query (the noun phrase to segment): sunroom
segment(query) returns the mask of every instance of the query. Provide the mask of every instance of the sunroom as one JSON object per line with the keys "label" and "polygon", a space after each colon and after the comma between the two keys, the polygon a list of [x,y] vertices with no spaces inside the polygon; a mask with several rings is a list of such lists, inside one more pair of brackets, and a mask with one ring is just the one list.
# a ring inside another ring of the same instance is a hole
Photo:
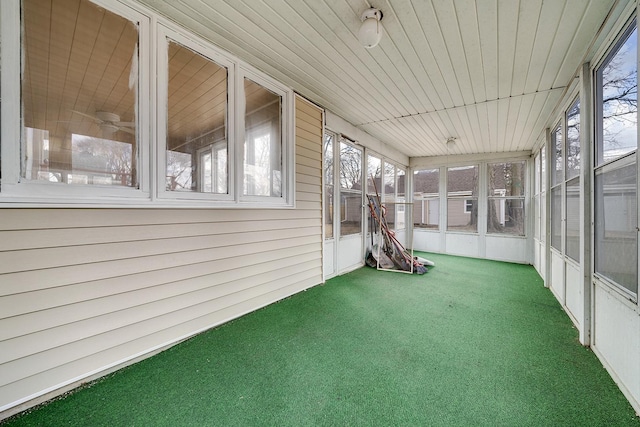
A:
{"label": "sunroom", "polygon": [[375,234],[367,205],[367,195],[376,195],[384,205],[394,234],[407,248],[420,252],[532,265],[578,332],[580,344],[591,348],[636,412],[640,412],[640,310],[638,306],[638,197],[637,124],[638,4],[632,0],[501,1],[497,0],[364,1],[64,0],[3,0],[0,4],[1,87],[0,212],[0,420],[148,357],[202,332],[363,267]]}

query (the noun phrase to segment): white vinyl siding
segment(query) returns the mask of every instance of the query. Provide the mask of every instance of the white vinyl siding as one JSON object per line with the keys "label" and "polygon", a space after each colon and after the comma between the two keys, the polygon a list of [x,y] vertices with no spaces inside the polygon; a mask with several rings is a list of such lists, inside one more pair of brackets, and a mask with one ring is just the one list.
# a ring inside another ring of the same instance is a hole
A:
{"label": "white vinyl siding", "polygon": [[321,185],[322,111],[302,99],[296,98],[296,209],[214,209],[3,209],[0,224],[0,412],[28,400],[117,366],[131,361],[204,330],[320,283],[322,279],[321,251],[322,237]]}

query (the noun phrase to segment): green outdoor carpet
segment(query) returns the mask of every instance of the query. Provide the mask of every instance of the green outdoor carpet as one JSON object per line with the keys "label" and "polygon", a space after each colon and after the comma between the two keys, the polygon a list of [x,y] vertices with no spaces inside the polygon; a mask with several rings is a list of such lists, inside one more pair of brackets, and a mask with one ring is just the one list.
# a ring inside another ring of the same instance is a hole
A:
{"label": "green outdoor carpet", "polygon": [[592,352],[578,343],[576,330],[531,266],[432,254],[420,254],[435,261],[437,266],[423,276],[384,272],[365,267],[205,333],[18,418],[9,421],[10,426],[341,426],[640,426],[640,420]]}

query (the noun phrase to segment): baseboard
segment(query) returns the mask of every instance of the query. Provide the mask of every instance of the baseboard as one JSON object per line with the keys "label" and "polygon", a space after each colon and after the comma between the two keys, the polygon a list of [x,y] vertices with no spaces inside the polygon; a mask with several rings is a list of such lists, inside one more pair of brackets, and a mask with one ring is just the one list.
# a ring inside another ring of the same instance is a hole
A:
{"label": "baseboard", "polygon": [[591,346],[592,350],[614,381],[631,405],[635,412],[636,416],[640,416],[640,401],[636,400],[631,392],[624,384],[620,379],[615,371],[599,351],[596,346]]}

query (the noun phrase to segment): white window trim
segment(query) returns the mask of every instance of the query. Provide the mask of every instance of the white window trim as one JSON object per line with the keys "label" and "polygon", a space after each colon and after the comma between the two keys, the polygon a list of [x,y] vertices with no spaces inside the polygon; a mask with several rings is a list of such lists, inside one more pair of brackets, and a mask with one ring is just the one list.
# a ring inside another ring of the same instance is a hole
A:
{"label": "white window trim", "polygon": [[[293,90],[263,74],[252,67],[141,5],[129,0],[90,0],[96,4],[139,24],[139,67],[137,105],[137,138],[139,154],[137,164],[138,188],[90,185],[86,186],[65,185],[20,179],[21,163],[20,142],[7,144],[7,141],[21,141],[22,125],[20,108],[14,107],[21,104],[21,0],[1,0],[0,5],[0,39],[2,43],[2,54],[0,59],[2,104],[0,115],[2,126],[0,130],[1,154],[0,208],[33,207],[184,208],[295,208],[295,102]],[[228,195],[192,192],[165,192],[166,139],[166,96],[161,96],[161,88],[167,77],[168,71],[162,64],[163,48],[168,33],[175,41],[188,47],[222,65],[229,66],[228,85],[229,104],[227,114],[228,166],[229,170]],[[244,144],[244,87],[241,83],[245,77],[282,96],[281,136],[282,174],[282,197],[254,196],[242,196],[242,148]]]}
{"label": "white window trim", "polygon": [[[0,207],[68,205],[73,206],[112,203],[127,205],[148,201],[150,184],[149,176],[150,158],[149,144],[143,141],[150,141],[149,128],[149,87],[150,77],[149,62],[142,60],[138,63],[138,89],[136,94],[138,158],[137,165],[137,174],[138,188],[94,185],[65,185],[21,179],[21,154],[20,146],[22,138],[21,108],[15,108],[16,104],[21,106],[21,73],[22,61],[20,0],[3,0],[0,14],[1,24],[0,40],[2,40],[1,89],[3,96],[1,118],[2,122],[1,137],[2,163],[1,168],[2,178],[0,190]],[[150,53],[149,45],[150,17],[133,8],[121,3],[106,2],[93,0],[96,4],[133,22],[138,22],[139,40],[138,50],[140,58],[148,57]],[[12,143],[6,141],[18,141]]]}
{"label": "white window trim", "polygon": [[[294,174],[295,154],[295,137],[294,92],[285,88],[275,80],[256,72],[245,64],[240,64],[237,70],[236,83],[236,97],[238,101],[236,105],[236,148],[238,152],[234,158],[236,173],[235,179],[237,184],[235,191],[236,200],[241,204],[259,204],[264,207],[265,203],[274,207],[281,206],[292,206],[295,192],[295,178]],[[281,96],[282,103],[281,108],[281,184],[281,197],[257,196],[243,195],[244,165],[245,128],[244,124],[245,105],[244,82],[245,78],[250,80]]]}
{"label": "white window trim", "polygon": [[197,203],[226,202],[233,205],[234,195],[233,162],[228,160],[227,194],[206,193],[197,191],[168,191],[165,184],[166,176],[167,149],[166,145],[168,124],[168,54],[169,42],[172,41],[191,50],[217,64],[227,69],[227,95],[228,101],[226,123],[226,132],[228,152],[228,159],[233,159],[235,155],[235,144],[232,142],[236,140],[235,128],[232,124],[236,119],[234,105],[236,101],[233,90],[236,80],[235,63],[223,54],[195,36],[186,35],[186,32],[174,26],[159,22],[157,33],[157,104],[158,108],[157,115],[158,119],[157,132],[157,151],[156,198],[166,203]]}

